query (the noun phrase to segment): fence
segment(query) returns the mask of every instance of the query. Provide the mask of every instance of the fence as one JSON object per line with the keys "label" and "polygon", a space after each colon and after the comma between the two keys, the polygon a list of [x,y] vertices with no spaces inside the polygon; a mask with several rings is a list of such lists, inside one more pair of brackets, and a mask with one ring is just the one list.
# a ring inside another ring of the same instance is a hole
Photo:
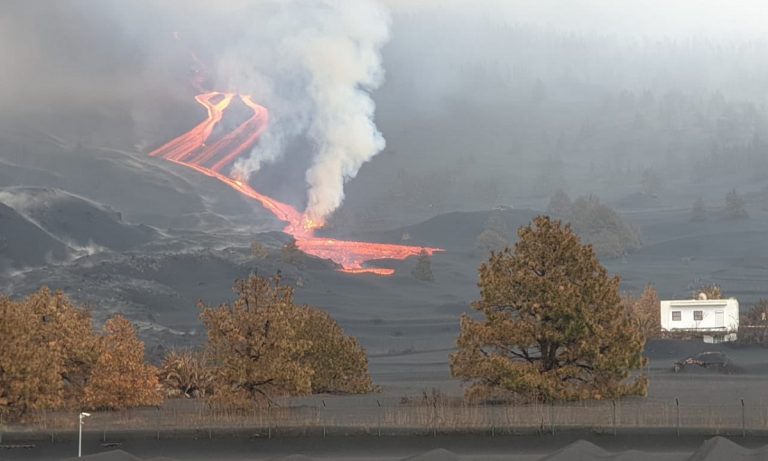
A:
{"label": "fence", "polygon": [[[667,432],[693,431],[730,435],[768,432],[768,405],[751,405],[738,400],[732,405],[686,404],[678,400],[670,401],[635,400],[523,405],[475,405],[451,403],[382,404],[376,400],[351,405],[342,399],[313,405],[261,407],[247,410],[214,408],[200,401],[189,400],[170,401],[161,407],[133,409],[119,412],[94,412],[86,420],[84,432],[101,433],[105,441],[110,433],[141,431],[152,433],[158,438],[179,431],[195,431],[212,437],[215,431],[247,430],[252,436],[271,437],[282,434],[309,434],[318,435],[360,433],[375,435],[408,434],[436,434],[463,432],[484,432],[491,436],[536,431],[547,433],[576,428],[585,428],[609,433],[629,429],[655,429]],[[77,412],[36,412],[24,425],[0,425],[8,433],[49,433],[52,439],[59,433],[72,433],[78,429]]]}

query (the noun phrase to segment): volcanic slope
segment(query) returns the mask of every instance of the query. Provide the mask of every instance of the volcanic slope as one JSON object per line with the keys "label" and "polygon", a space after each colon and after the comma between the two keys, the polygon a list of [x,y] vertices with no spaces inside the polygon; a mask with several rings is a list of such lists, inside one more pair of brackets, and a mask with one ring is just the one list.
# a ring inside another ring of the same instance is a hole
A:
{"label": "volcanic slope", "polygon": [[63,260],[67,255],[67,247],[60,241],[36,225],[7,205],[0,203],[0,269],[19,269],[27,267],[44,265],[52,260]]}
{"label": "volcanic slope", "polygon": [[223,229],[241,226],[276,228],[276,220],[253,204],[232,194],[227,187],[214,181],[202,181],[197,173],[153,159],[134,151],[94,147],[61,145],[41,139],[8,140],[0,135],[0,188],[17,187],[55,188],[109,207],[120,212],[127,222],[141,223],[160,228],[181,228],[201,230]]}
{"label": "volcanic slope", "polygon": [[56,189],[23,187],[17,188],[0,189],[0,202],[13,207],[18,212],[60,240],[76,246],[96,245],[114,250],[126,250],[156,239],[158,233],[149,227],[141,225],[131,225],[123,221],[121,214],[89,200]]}

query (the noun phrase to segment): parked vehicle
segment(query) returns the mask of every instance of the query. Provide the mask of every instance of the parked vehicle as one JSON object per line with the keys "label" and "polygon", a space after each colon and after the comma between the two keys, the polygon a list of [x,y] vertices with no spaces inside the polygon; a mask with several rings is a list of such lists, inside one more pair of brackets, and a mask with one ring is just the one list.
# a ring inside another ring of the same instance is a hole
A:
{"label": "parked vehicle", "polygon": [[706,351],[695,355],[689,356],[674,363],[674,371],[679,372],[690,366],[694,365],[703,368],[716,370],[717,372],[729,374],[738,372],[739,369],[727,355],[718,351]]}

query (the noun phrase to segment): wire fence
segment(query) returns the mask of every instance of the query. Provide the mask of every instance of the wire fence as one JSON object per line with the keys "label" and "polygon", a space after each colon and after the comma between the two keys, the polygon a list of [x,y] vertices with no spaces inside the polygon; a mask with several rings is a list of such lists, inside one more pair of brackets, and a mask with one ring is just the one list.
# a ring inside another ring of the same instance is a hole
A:
{"label": "wire fence", "polygon": [[[765,433],[768,429],[768,405],[754,405],[738,400],[731,405],[686,404],[676,399],[672,401],[654,401],[640,400],[518,405],[422,404],[395,404],[383,405],[377,400],[364,404],[342,404],[343,400],[321,401],[316,405],[288,406],[268,406],[249,409],[215,408],[201,401],[170,401],[160,407],[132,409],[118,412],[92,412],[83,426],[86,433],[100,433],[106,441],[110,433],[141,431],[155,434],[157,438],[181,431],[194,431],[211,436],[215,430],[246,430],[253,436],[272,437],[282,434],[337,434],[360,433],[375,435],[410,434],[439,434],[469,432],[484,432],[494,436],[535,431],[546,433],[579,428],[596,430],[609,433],[629,429],[655,429],[673,433],[697,431],[715,434],[730,434]],[[24,424],[9,425],[0,423],[0,431],[16,433],[50,433],[52,439],[56,433],[71,433],[78,430],[77,412],[39,412],[29,416]]]}

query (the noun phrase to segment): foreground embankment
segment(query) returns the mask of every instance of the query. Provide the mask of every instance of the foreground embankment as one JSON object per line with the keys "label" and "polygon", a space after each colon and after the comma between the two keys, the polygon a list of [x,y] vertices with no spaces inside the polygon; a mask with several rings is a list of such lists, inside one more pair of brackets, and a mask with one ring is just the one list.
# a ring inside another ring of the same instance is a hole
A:
{"label": "foreground embankment", "polygon": [[[487,434],[439,434],[432,436],[403,435],[377,436],[350,433],[344,434],[284,434],[270,439],[246,430],[233,430],[208,433],[191,432],[167,434],[159,440],[150,432],[113,433],[106,443],[92,433],[84,435],[82,447],[85,459],[92,461],[120,461],[161,460],[167,461],[226,460],[319,460],[372,461],[376,460],[449,461],[507,460],[512,461],[557,460],[579,461],[584,460],[703,461],[748,459],[753,460],[768,459],[765,434],[728,438],[689,433],[674,434],[648,433],[640,431],[620,431],[608,434],[584,430],[571,430],[553,434],[549,433],[494,436]],[[24,439],[15,434],[0,447],[0,459],[7,460],[51,461],[73,459],[77,453],[77,433],[61,434],[53,441],[44,434],[26,434]]]}

